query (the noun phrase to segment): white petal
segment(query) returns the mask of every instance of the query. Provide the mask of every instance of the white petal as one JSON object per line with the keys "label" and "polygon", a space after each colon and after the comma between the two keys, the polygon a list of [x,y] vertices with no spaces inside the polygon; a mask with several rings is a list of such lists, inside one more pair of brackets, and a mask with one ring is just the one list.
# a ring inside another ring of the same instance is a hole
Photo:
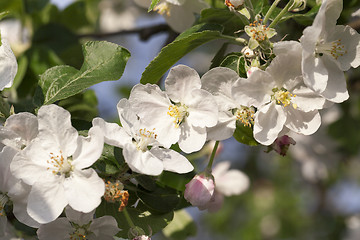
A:
{"label": "white petal", "polygon": [[26,225],[34,228],[38,228],[41,224],[36,221],[28,214],[27,209],[28,199],[28,195],[30,192],[30,187],[28,187],[27,192],[22,194],[15,197],[13,196],[12,195],[11,200],[13,203],[13,213],[17,220]]}
{"label": "white petal", "polygon": [[121,127],[118,124],[114,123],[109,123],[100,118],[94,118],[92,122],[93,126],[95,126],[100,127],[104,135],[104,139],[107,144],[114,146],[120,147],[122,148],[126,143],[130,143],[132,139],[132,137]]}
{"label": "white petal", "polygon": [[222,67],[217,67],[212,69],[203,75],[201,79],[202,84],[202,88],[213,94],[218,104],[220,110],[227,110],[231,109],[236,108],[238,104],[234,101],[232,94],[232,88],[235,82],[239,79],[239,75],[234,71],[228,68]]}
{"label": "white petal", "polygon": [[301,59],[301,57],[302,47],[300,42],[294,41],[279,41],[281,42],[274,43],[273,50],[275,55],[286,54],[290,53],[291,51],[291,55],[295,55],[299,54]]}
{"label": "white petal", "polygon": [[266,70],[272,77],[275,81],[276,83],[276,87],[280,88],[283,87],[286,82],[297,77],[302,75],[301,68],[301,52],[291,51],[289,51],[288,54],[281,54],[274,58],[269,66]]}
{"label": "white petal", "polygon": [[11,187],[19,181],[14,177],[10,171],[10,165],[14,157],[17,153],[17,151],[10,147],[5,146],[0,153],[0,192],[8,192]]}
{"label": "white petal", "polygon": [[[171,7],[171,11],[169,16],[165,14],[163,16],[170,27],[176,32],[180,33],[191,27],[195,21],[195,17],[193,11],[183,6],[172,5]],[[193,0],[192,0],[190,1],[195,1]]]}
{"label": "white petal", "polygon": [[314,53],[309,54],[303,52],[302,67],[303,76],[305,84],[316,92],[321,92],[325,90],[328,82],[329,74],[328,70],[325,65],[322,59],[328,57],[325,55],[321,57],[316,57],[315,58]]}
{"label": "white petal", "polygon": [[137,149],[134,144],[130,143],[125,145],[123,150],[123,154],[126,162],[129,165],[130,169],[136,172],[148,175],[155,175],[153,176],[160,175],[162,172],[164,167],[162,161],[155,156],[149,151],[145,151],[145,152],[142,151]]}
{"label": "white petal", "polygon": [[240,78],[234,85],[233,90],[233,94],[236,99],[240,102],[246,102],[245,106],[252,106],[258,107],[270,101],[271,95],[273,94],[272,89],[277,87],[275,81],[270,74],[266,72],[261,70],[257,70],[251,74],[251,76],[247,79]]}
{"label": "white petal", "polygon": [[0,127],[0,140],[3,144],[14,147],[16,146],[19,150],[29,144],[31,140],[37,136],[38,132],[38,121],[35,115],[25,112],[12,115],[5,121],[4,127]]}
{"label": "white petal", "polygon": [[186,117],[186,121],[187,121],[194,126],[201,127],[210,127],[215,126],[218,120],[218,109],[216,101],[210,93],[202,89],[195,89],[188,95],[192,97],[187,99],[186,100],[185,105],[188,106],[188,111],[189,115]]}
{"label": "white petal", "polygon": [[93,169],[88,169],[79,171],[75,169],[72,175],[64,180],[64,188],[67,200],[69,204],[74,210],[83,212],[87,213],[95,209],[101,202],[101,198],[105,191],[105,186],[104,182],[97,174]]}
{"label": "white petal", "polygon": [[27,209],[29,215],[35,220],[43,224],[48,223],[56,219],[62,212],[64,208],[68,203],[65,194],[64,189],[62,184],[58,178],[50,178],[44,179],[33,184],[31,191],[29,195]]}
{"label": "white petal", "polygon": [[325,98],[316,93],[310,89],[303,85],[302,85],[292,91],[292,94],[296,95],[296,97],[293,97],[291,101],[297,105],[299,109],[306,112],[311,111],[317,109],[323,109],[326,103],[327,102]]}
{"label": "white petal", "polygon": [[51,135],[55,142],[60,146],[62,151],[65,156],[71,156],[75,151],[77,144],[78,133],[76,129],[71,125],[71,118],[70,113],[66,110],[56,105],[52,104],[50,105],[46,105],[41,107],[38,112],[39,132],[45,135]]}
{"label": "white petal", "polygon": [[324,63],[329,71],[329,73],[327,85],[325,90],[320,92],[323,97],[324,97],[328,100],[333,102],[340,103],[348,99],[349,95],[347,89],[346,81],[344,75],[344,73],[338,68],[334,62],[324,59]]}
{"label": "white petal", "polygon": [[96,236],[97,238],[95,239],[103,239],[106,237],[112,237],[113,240],[114,235],[118,233],[120,230],[118,226],[117,222],[114,217],[110,216],[104,216],[99,218],[94,219],[89,228],[89,231],[93,232]]}
{"label": "white petal", "polygon": [[70,221],[75,223],[81,226],[84,225],[88,224],[89,222],[93,220],[95,211],[95,209],[92,211],[88,213],[85,213],[77,211],[73,209],[68,205],[65,209],[65,212],[66,216],[69,220]]}
{"label": "white petal", "polygon": [[100,128],[98,127],[92,127],[88,132],[88,137],[79,136],[78,139],[77,148],[73,155],[73,160],[72,165],[77,168],[80,169],[86,168],[91,166],[94,162],[98,160],[102,153],[104,144],[104,137],[102,132]]}
{"label": "white petal", "polygon": [[218,123],[214,127],[208,128],[207,129],[207,140],[212,140],[221,141],[230,138],[233,134],[236,128],[236,118],[232,113],[228,111],[229,112],[220,112],[219,114],[219,118]]}
{"label": "white petal", "polygon": [[75,230],[72,226],[67,218],[61,217],[63,218],[59,218],[52,222],[44,225],[41,225],[39,229],[37,231],[37,235],[39,239],[40,240],[46,240],[50,239],[57,240],[65,240],[70,238],[70,234]]}
{"label": "white petal", "polygon": [[181,102],[182,103],[186,103],[185,99],[190,97],[186,97],[192,92],[192,90],[201,88],[201,83],[200,78],[197,72],[193,69],[187,66],[183,65],[178,65],[172,68],[171,68],[169,73],[165,81],[165,87],[167,95],[169,96],[171,100],[177,103]]}
{"label": "white petal", "polygon": [[315,132],[320,127],[321,123],[321,119],[320,115],[317,110],[316,110],[309,112],[303,112],[289,106],[285,108],[286,120],[287,118],[287,120],[285,124],[289,129],[297,133],[300,133],[305,135],[309,135]]}
{"label": "white petal", "polygon": [[255,123],[253,133],[256,140],[260,143],[264,145],[269,145],[274,142],[274,141],[278,136],[279,132],[283,129],[284,124],[286,120],[286,117],[283,111],[282,106],[278,105],[271,103],[266,105],[258,109],[258,111],[255,115]]}
{"label": "white petal", "polygon": [[18,69],[16,58],[10,47],[9,43],[6,39],[2,38],[1,40],[0,53],[0,90],[11,87],[12,85]]}
{"label": "white petal", "polygon": [[180,149],[186,153],[190,153],[193,152],[198,151],[202,148],[205,143],[206,139],[206,128],[196,127],[191,125],[185,121],[185,122],[181,124],[181,134],[178,142]]}
{"label": "white petal", "polygon": [[321,28],[324,30],[323,31],[327,32],[333,28],[336,24],[337,20],[339,17],[342,11],[343,5],[343,1],[337,0],[325,0],[327,1],[323,1],[321,6],[315,18],[312,26]]}
{"label": "white petal", "polygon": [[175,151],[170,149],[158,148],[151,148],[150,152],[155,156],[163,161],[164,170],[165,170],[182,174],[182,173],[186,173],[191,172],[194,168],[190,162],[188,161],[186,157]]}

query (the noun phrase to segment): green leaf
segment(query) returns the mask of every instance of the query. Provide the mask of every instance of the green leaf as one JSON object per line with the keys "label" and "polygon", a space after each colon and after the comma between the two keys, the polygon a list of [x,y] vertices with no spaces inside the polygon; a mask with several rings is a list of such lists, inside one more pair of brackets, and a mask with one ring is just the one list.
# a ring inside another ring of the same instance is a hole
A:
{"label": "green leaf", "polygon": [[94,165],[97,170],[104,174],[108,175],[112,175],[117,173],[121,171],[123,167],[121,167],[124,162],[120,161],[116,158],[114,153],[116,148],[113,146],[106,144],[104,144],[104,146],[102,154],[98,160],[96,161]]}
{"label": "green leaf", "polygon": [[185,174],[180,174],[172,172],[164,171],[160,176],[159,178],[159,182],[164,185],[183,192],[185,189],[185,184],[186,184],[194,177],[194,173],[192,172]]}
{"label": "green leaf", "polygon": [[[7,11],[3,11],[5,12],[1,12],[0,15],[0,20],[5,17],[11,12]],[[0,39],[1,41],[1,37]]]}
{"label": "green leaf", "polygon": [[125,49],[115,44],[107,42],[101,42],[89,41],[83,45],[84,62],[80,70],[74,68],[66,65],[58,66],[48,69],[45,73],[41,75],[39,83],[42,92],[37,94],[42,94],[44,104],[50,104],[54,102],[74,95],[97,83],[104,81],[109,81],[118,80],[122,75],[127,61],[131,54]]}
{"label": "green leaf", "polygon": [[[132,221],[136,226],[141,227],[144,231],[148,231],[150,227],[153,234],[161,230],[169,224],[173,218],[174,213],[170,212],[163,214],[156,214],[145,210],[141,210],[141,201],[137,207],[138,208],[126,207],[127,211]],[[116,235],[123,238],[128,239],[128,232],[130,227],[127,221],[123,212],[118,211],[119,204],[113,203],[109,203],[104,200],[96,210],[97,217],[108,215],[113,216],[117,220],[118,226],[122,230]],[[130,199],[132,196],[130,193]]]}
{"label": "green leaf", "polygon": [[186,239],[191,236],[195,236],[197,231],[196,225],[193,220],[191,216],[184,210],[174,211],[174,218],[172,222],[166,227],[163,230],[163,234],[168,238],[172,240],[181,240]]}
{"label": "green leaf", "polygon": [[161,1],[159,0],[152,0],[150,7],[148,8],[148,12],[152,11],[156,5]]}
{"label": "green leaf", "polygon": [[247,77],[245,67],[245,61],[244,56],[240,53],[235,52],[227,55],[221,63],[220,66],[222,67],[226,67],[231,69],[238,73],[239,76],[242,77]]}
{"label": "green leaf", "polygon": [[144,204],[150,208],[152,210],[161,213],[171,212],[172,211],[176,208],[180,201],[180,196],[177,192],[177,191],[171,188],[157,186],[154,191],[147,191],[145,190],[137,191],[137,196],[142,200]]}
{"label": "green leaf", "polygon": [[222,31],[222,26],[215,24],[200,24],[194,26],[181,34],[174,41],[162,49],[158,55],[146,68],[142,75],[140,82],[143,84],[150,83],[154,84],[158,82],[161,77],[165,74],[168,69],[185,55],[197,47],[203,44],[212,40],[219,39],[223,38],[221,33]]}
{"label": "green leaf", "polygon": [[251,127],[244,126],[243,124],[237,122],[235,131],[233,135],[233,137],[239,142],[248,145],[252,146],[256,146],[260,144],[254,139],[253,135],[253,131]]}
{"label": "green leaf", "polygon": [[224,43],[220,49],[218,51],[214,57],[211,61],[211,64],[210,69],[220,66],[221,63],[223,59],[227,49],[228,45],[228,43]]}
{"label": "green leaf", "polygon": [[243,24],[248,22],[246,18],[242,16],[239,16],[233,12],[232,12],[227,9],[221,9],[209,8],[201,11],[201,16],[199,22],[202,23],[220,24],[224,27],[223,34],[227,34],[233,36],[235,32],[240,30],[244,28],[245,24]]}

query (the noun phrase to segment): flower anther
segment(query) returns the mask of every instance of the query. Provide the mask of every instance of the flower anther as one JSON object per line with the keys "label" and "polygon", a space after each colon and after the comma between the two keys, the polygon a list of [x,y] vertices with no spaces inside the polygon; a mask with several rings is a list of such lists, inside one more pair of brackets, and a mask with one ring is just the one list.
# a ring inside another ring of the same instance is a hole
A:
{"label": "flower anther", "polygon": [[281,105],[285,107],[289,106],[292,103],[293,108],[296,109],[297,107],[297,105],[296,104],[291,102],[292,98],[297,96],[290,93],[290,92],[283,88],[280,89],[276,88],[272,89],[272,90],[274,93],[271,97],[272,100],[276,102],[276,104]]}
{"label": "flower anther", "polygon": [[152,144],[151,143],[155,141],[157,137],[157,134],[154,133],[155,129],[154,127],[153,131],[150,131],[145,128],[141,128],[136,135],[137,139],[135,139],[135,144],[137,149],[143,151],[143,152],[148,150],[147,147]]}
{"label": "flower anther", "polygon": [[188,116],[187,106],[183,105],[170,105],[168,109],[168,110],[167,114],[172,117],[174,118],[175,129],[176,128],[178,128],[180,124],[184,121],[185,117]]}
{"label": "flower anther", "polygon": [[260,20],[256,20],[252,23],[250,23],[250,30],[251,34],[250,37],[259,42],[266,41],[264,40],[268,39],[268,33],[270,30],[270,28],[262,24],[262,19],[258,19]]}
{"label": "flower anther", "polygon": [[254,124],[254,119],[255,109],[252,107],[240,106],[242,107],[233,110],[233,113],[237,120],[244,124],[244,126],[248,126],[249,127]]}
{"label": "flower anther", "polygon": [[167,15],[169,17],[171,14],[171,7],[169,3],[165,2],[164,2],[162,3],[161,3],[154,7],[154,11],[156,11],[160,14],[163,15]]}
{"label": "flower anther", "polygon": [[316,43],[315,50],[315,55],[316,57],[320,57],[324,55],[322,54],[325,54],[332,57],[337,60],[340,57],[347,53],[347,51],[343,49],[345,48],[344,45],[341,44],[341,39],[339,39],[331,42],[326,42],[323,40],[321,40]]}
{"label": "flower anther", "polygon": [[85,229],[82,227],[76,227],[76,230],[72,233],[70,235],[70,240],[86,240],[87,238],[87,233],[86,229]]}
{"label": "flower anther", "polygon": [[64,157],[62,151],[60,151],[60,154],[56,155],[53,153],[51,151],[50,155],[49,153],[50,159],[46,162],[51,166],[46,169],[53,171],[52,172],[53,174],[58,176],[65,175],[66,178],[70,176],[71,171],[73,171],[73,167],[71,164],[71,158]]}
{"label": "flower anther", "polygon": [[104,198],[107,202],[111,202],[113,203],[119,201],[117,202],[121,202],[120,206],[118,210],[119,212],[123,210],[127,205],[128,203],[129,195],[128,191],[124,190],[123,191],[124,185],[118,180],[114,181],[116,182],[107,181],[107,182],[105,185],[105,191]]}

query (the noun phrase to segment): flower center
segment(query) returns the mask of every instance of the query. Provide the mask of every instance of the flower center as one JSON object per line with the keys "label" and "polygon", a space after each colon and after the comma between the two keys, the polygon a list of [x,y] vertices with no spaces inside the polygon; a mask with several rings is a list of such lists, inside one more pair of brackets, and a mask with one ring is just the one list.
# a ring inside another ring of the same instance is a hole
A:
{"label": "flower center", "polygon": [[72,233],[70,235],[70,240],[84,240],[88,239],[86,238],[86,234],[87,230],[82,227],[78,227],[80,228],[76,228],[76,230]]}
{"label": "flower center", "polygon": [[105,185],[105,190],[104,199],[109,202],[111,202],[113,203],[117,201],[120,202],[120,205],[118,210],[119,212],[123,210],[127,205],[129,197],[129,195],[128,191],[124,190],[123,191],[124,185],[118,180],[117,180],[114,182],[107,181],[107,182]]}
{"label": "flower center", "polygon": [[62,151],[59,151],[61,152],[57,155],[56,155],[53,153],[52,152],[49,154],[50,158],[47,162],[50,166],[46,169],[50,170],[51,169],[53,174],[58,176],[65,175],[66,178],[70,176],[71,171],[73,170],[73,166],[71,164],[71,158],[67,158],[65,159],[62,153]]}
{"label": "flower center", "polygon": [[341,40],[339,38],[338,40],[330,42],[326,42],[323,40],[318,41],[315,47],[315,55],[316,57],[323,56],[323,54],[325,54],[331,56],[337,60],[340,57],[347,53],[347,51],[343,49],[345,48],[344,45],[341,44]]}
{"label": "flower center", "polygon": [[5,217],[6,215],[5,210],[5,206],[6,204],[9,200],[8,196],[5,194],[0,192],[0,217]]}
{"label": "flower center", "polygon": [[244,125],[250,127],[253,123],[254,125],[254,117],[255,111],[254,107],[250,107],[242,106],[240,108],[234,109],[233,113],[237,120],[238,121],[242,122]]}
{"label": "flower center", "polygon": [[257,22],[257,20],[252,23],[250,23],[250,34],[249,36],[258,42],[261,42],[266,40],[267,38],[268,40],[268,33],[270,30],[270,28],[262,24],[262,19],[258,20]]}
{"label": "flower center", "polygon": [[154,131],[155,129],[154,127],[153,131],[150,131],[145,128],[141,129],[139,129],[139,131],[136,135],[135,144],[138,150],[145,151],[149,150],[148,149],[147,147],[151,145],[156,139],[157,137],[157,133],[156,135]]}
{"label": "flower center", "polygon": [[170,16],[171,14],[171,7],[169,3],[165,2],[161,3],[154,7],[154,11],[156,11],[160,14],[162,15],[167,14],[165,15]]}
{"label": "flower center", "polygon": [[291,104],[292,103],[293,108],[296,109],[297,107],[297,105],[296,104],[291,102],[292,98],[297,96],[290,93],[290,92],[283,88],[280,89],[276,88],[272,89],[272,90],[274,93],[271,97],[272,100],[276,102],[276,104],[281,105],[285,107]]}
{"label": "flower center", "polygon": [[171,105],[169,106],[167,114],[170,116],[174,118],[175,129],[176,128],[178,128],[180,124],[184,121],[186,116],[188,116],[187,108],[185,105],[181,105],[182,104],[178,105]]}

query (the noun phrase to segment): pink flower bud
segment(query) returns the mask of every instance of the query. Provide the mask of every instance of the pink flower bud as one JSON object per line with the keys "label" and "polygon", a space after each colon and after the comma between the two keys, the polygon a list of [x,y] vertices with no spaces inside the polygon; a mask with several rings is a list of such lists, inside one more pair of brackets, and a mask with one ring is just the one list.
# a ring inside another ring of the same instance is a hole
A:
{"label": "pink flower bud", "polygon": [[214,193],[215,186],[214,181],[212,176],[207,176],[203,173],[195,176],[189,183],[185,185],[186,188],[184,194],[184,198],[194,206],[200,207],[205,205],[206,204],[211,200]]}
{"label": "pink flower bud", "polygon": [[285,156],[287,152],[290,145],[290,144],[294,145],[296,144],[295,140],[290,137],[286,135],[279,137],[274,141],[274,143],[269,146],[267,152],[269,152],[272,150],[276,151],[276,152],[282,156]]}

